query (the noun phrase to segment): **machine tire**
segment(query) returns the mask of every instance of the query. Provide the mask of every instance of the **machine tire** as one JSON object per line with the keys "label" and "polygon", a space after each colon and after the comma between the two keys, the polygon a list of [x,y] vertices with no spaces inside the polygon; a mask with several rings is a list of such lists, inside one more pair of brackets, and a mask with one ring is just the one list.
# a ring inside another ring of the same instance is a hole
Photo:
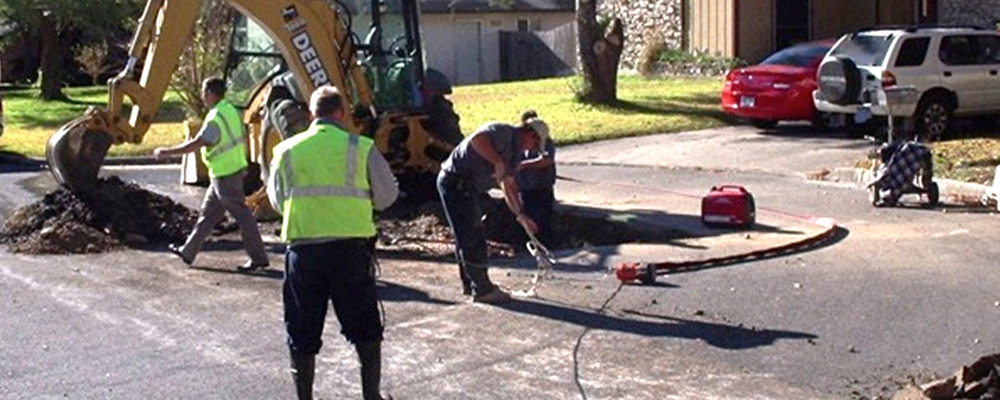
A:
{"label": "machine tire", "polygon": [[931,207],[935,207],[939,204],[940,196],[939,187],[936,182],[931,182],[927,189],[927,193],[928,203]]}
{"label": "machine tire", "polygon": [[749,121],[751,125],[759,129],[767,130],[774,129],[779,121],[774,120],[756,119],[751,118]]}
{"label": "machine tire", "polygon": [[828,58],[822,62],[817,73],[818,77],[818,87],[823,98],[835,104],[844,105],[857,103],[861,87],[861,79],[860,72],[855,63],[849,58],[837,56]]}
{"label": "machine tire", "polygon": [[942,139],[945,135],[950,127],[951,123],[953,108],[944,96],[937,94],[933,94],[922,99],[918,106],[916,114],[916,130],[926,141],[936,141]]}

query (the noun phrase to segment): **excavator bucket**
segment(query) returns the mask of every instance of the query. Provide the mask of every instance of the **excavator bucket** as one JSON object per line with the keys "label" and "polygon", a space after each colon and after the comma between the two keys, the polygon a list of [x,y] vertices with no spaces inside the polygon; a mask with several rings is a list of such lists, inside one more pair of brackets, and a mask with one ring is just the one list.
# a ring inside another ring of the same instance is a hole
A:
{"label": "excavator bucket", "polygon": [[46,159],[53,175],[57,182],[77,192],[91,192],[96,186],[98,173],[113,140],[108,133],[103,130],[92,128],[88,117],[81,117],[65,125],[49,139],[46,149]]}

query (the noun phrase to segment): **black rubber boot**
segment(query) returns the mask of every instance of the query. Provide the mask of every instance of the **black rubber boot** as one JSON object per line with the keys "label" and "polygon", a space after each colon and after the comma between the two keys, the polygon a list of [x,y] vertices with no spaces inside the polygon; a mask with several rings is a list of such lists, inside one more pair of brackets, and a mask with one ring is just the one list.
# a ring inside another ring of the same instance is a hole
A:
{"label": "black rubber boot", "polygon": [[315,355],[298,353],[292,350],[291,355],[291,363],[292,373],[295,384],[297,396],[299,400],[313,400],[312,390],[314,378],[315,366]]}
{"label": "black rubber boot", "polygon": [[359,343],[355,346],[358,354],[361,366],[361,374],[363,397],[366,400],[384,400],[380,393],[381,369],[381,341],[370,341],[372,342]]}

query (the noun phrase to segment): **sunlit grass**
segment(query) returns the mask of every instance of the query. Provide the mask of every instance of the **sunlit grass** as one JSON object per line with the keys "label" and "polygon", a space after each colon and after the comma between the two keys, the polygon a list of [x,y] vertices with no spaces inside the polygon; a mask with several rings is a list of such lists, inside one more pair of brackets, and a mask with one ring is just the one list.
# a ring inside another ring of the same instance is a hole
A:
{"label": "sunlit grass", "polygon": [[452,99],[460,116],[463,133],[469,134],[482,124],[489,121],[515,122],[522,110],[534,108],[550,127],[553,139],[560,145],[621,137],[704,129],[728,124],[734,121],[721,112],[718,96],[722,82],[717,78],[673,78],[649,79],[632,76],[619,77],[618,90],[619,103],[612,106],[595,106],[576,102],[573,91],[581,85],[578,77],[456,87]]}

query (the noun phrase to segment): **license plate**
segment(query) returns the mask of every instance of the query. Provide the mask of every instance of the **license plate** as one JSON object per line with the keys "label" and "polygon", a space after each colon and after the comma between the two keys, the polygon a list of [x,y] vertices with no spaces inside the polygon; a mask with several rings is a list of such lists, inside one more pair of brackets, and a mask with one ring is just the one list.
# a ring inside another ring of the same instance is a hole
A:
{"label": "license plate", "polygon": [[742,96],[740,99],[740,107],[753,107],[755,103],[755,98],[751,96]]}

